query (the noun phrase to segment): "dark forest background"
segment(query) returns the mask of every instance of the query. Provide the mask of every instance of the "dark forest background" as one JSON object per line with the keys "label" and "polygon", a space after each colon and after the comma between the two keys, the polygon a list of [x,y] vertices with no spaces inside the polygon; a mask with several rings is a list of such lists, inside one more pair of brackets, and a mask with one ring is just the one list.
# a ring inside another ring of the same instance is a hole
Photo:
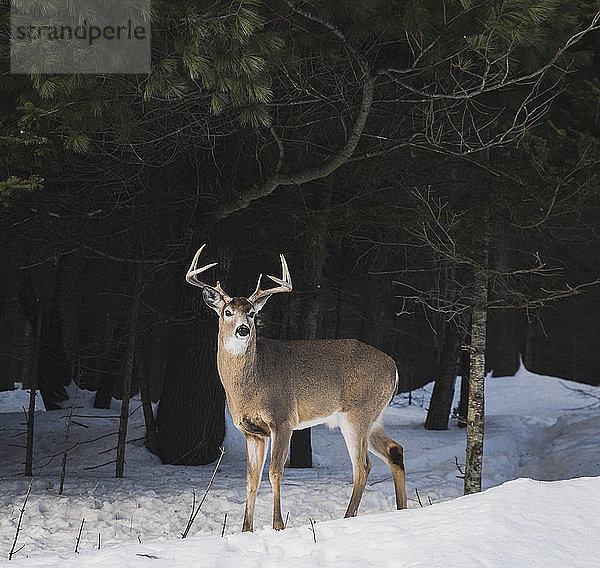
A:
{"label": "dark forest background", "polygon": [[[224,396],[215,368],[216,319],[184,277],[195,250],[206,241],[206,259],[220,262],[209,275],[233,295],[250,295],[259,273],[278,274],[278,253],[287,255],[295,293],[277,298],[260,316],[260,333],[280,338],[355,337],[388,352],[397,362],[402,393],[437,380],[427,427],[447,428],[455,375],[468,376],[468,350],[472,308],[482,301],[476,285],[485,276],[487,324],[486,366],[497,376],[514,374],[521,356],[528,370],[600,385],[600,192],[598,187],[600,67],[597,3],[593,1],[453,1],[253,2],[153,2],[153,67],[150,76],[9,75],[7,43],[2,46],[3,75],[0,84],[0,390],[37,383],[47,409],[59,408],[67,397],[64,387],[72,381],[95,392],[98,408],[142,388],[147,399],[160,400],[154,449],[166,463],[208,463],[216,458],[224,430]],[[8,32],[8,10],[2,6],[2,30]]]}

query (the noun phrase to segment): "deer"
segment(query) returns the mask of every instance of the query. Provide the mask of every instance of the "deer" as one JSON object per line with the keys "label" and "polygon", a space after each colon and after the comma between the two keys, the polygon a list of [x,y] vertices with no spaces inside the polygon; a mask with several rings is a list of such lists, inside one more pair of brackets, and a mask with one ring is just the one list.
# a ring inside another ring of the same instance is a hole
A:
{"label": "deer", "polygon": [[344,517],[356,516],[371,467],[368,450],[388,464],[393,477],[397,510],[407,506],[403,448],[384,433],[382,415],[397,390],[398,376],[395,361],[380,350],[354,339],[330,339],[286,340],[257,337],[256,316],[272,295],[292,291],[292,281],[284,255],[280,254],[282,277],[268,276],[277,286],[265,289],[261,288],[262,273],[259,277],[255,290],[249,297],[232,297],[223,290],[218,280],[214,286],[201,281],[197,276],[218,264],[212,263],[199,267],[198,262],[205,244],[196,252],[186,276],[187,282],[202,289],[203,300],[219,317],[217,348],[217,367],[234,425],[243,433],[246,445],[246,501],[242,531],[253,531],[255,501],[266,459],[269,438],[271,443],[269,474],[273,498],[272,526],[276,531],[285,528],[281,513],[280,487],[293,431],[324,423],[331,428],[338,426],[344,438],[352,465],[354,488]]}

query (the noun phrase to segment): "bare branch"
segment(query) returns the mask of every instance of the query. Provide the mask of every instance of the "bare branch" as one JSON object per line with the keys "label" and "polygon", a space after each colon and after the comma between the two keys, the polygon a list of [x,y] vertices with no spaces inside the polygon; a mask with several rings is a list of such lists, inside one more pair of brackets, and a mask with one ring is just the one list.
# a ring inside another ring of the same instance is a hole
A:
{"label": "bare branch", "polygon": [[487,62],[480,86],[469,89],[464,89],[459,93],[432,92],[414,87],[396,76],[401,71],[391,68],[379,71],[379,73],[387,76],[408,91],[421,96],[427,101],[434,99],[455,100],[462,100],[472,98],[481,94],[502,89],[508,86],[525,84],[535,79],[536,84],[553,67],[564,53],[590,33],[600,29],[600,11],[595,14],[587,27],[572,36],[557,50],[552,58],[543,66],[533,72],[509,78],[508,60],[505,73],[499,81],[489,82],[489,66]]}

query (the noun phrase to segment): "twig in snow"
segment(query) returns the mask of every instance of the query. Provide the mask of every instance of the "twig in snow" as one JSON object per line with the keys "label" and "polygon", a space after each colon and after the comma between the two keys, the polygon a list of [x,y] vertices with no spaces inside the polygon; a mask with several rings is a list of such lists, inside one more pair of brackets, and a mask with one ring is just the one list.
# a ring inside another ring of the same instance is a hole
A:
{"label": "twig in snow", "polygon": [[200,509],[210,490],[216,475],[217,471],[222,459],[225,452],[224,448],[222,446],[220,449],[221,453],[218,460],[206,490],[200,502],[196,509],[195,504],[195,492],[194,495],[194,502],[191,514],[187,524],[186,528],[182,534],[182,538],[186,538],[196,517],[200,510]]}
{"label": "twig in snow", "polygon": [[420,507],[424,507],[423,506],[418,490],[419,489],[415,487],[415,491]]}
{"label": "twig in snow", "polygon": [[317,543],[316,534],[314,523],[313,519],[309,517],[309,520],[311,525],[310,530],[312,531],[313,535],[313,539],[315,544]]}
{"label": "twig in snow", "polygon": [[75,553],[78,553],[78,549],[80,542],[81,536],[85,521],[85,518],[83,518],[81,523],[78,535],[76,540]]}
{"label": "twig in snow", "polygon": [[106,466],[116,462],[116,460],[110,460],[110,461],[94,466],[85,467],[82,469],[86,470],[90,470],[95,469]]}
{"label": "twig in snow", "polygon": [[[111,436],[115,436],[117,432],[109,432],[111,433],[104,434],[95,438],[87,440],[76,442],[68,448],[69,453],[71,451],[80,445],[92,443]],[[63,454],[63,452],[59,452],[51,455],[42,456],[38,459],[43,459],[50,458],[50,461],[45,464],[44,467],[49,464],[53,457],[57,457]],[[39,465],[35,468],[40,467]]]}
{"label": "twig in snow", "polygon": [[567,409],[572,411],[589,409],[600,405],[600,396],[593,393],[589,390],[578,388],[570,387],[561,381],[560,384],[566,389],[570,391],[574,392],[581,397],[595,399],[595,402],[591,402],[590,404],[575,408]]}
{"label": "twig in snow", "polygon": [[371,482],[369,485],[372,486],[385,481],[392,479],[392,476],[390,475],[377,480]]}
{"label": "twig in snow", "polygon": [[458,457],[456,455],[455,458],[455,463],[457,468],[461,475],[455,477],[462,479],[464,479],[464,471],[461,467],[458,461]]}
{"label": "twig in snow", "polygon": [[222,538],[224,535],[226,526],[227,518],[227,511],[224,516],[224,519],[222,527],[221,536]]}
{"label": "twig in snow", "polygon": [[289,514],[289,510],[286,514],[286,516],[284,524],[284,530],[287,526],[288,522],[290,513]]}
{"label": "twig in snow", "polygon": [[[145,440],[147,438],[144,436],[142,437],[131,439],[127,439],[125,443],[129,444],[133,443],[137,441]],[[107,453],[114,451],[118,448],[118,446],[114,446],[110,448],[108,448],[99,452],[99,455]]]}
{"label": "twig in snow", "polygon": [[21,509],[17,526],[13,543],[11,549],[9,553],[9,561],[12,560],[12,557],[21,550],[23,549],[24,545],[17,550],[15,550],[25,510],[28,499],[32,488],[33,482],[33,476],[29,482],[27,492]]}
{"label": "twig in snow", "polygon": [[100,550],[101,548],[101,535],[102,534],[98,533],[98,544],[97,549]]}
{"label": "twig in snow", "polygon": [[430,505],[434,504],[433,503],[431,498],[428,494],[428,500]]}

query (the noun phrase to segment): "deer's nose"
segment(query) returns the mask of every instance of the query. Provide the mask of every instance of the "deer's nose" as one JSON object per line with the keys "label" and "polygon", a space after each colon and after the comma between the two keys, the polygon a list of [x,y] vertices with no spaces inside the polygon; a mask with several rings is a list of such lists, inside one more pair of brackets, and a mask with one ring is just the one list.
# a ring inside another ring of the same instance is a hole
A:
{"label": "deer's nose", "polygon": [[235,334],[241,337],[245,337],[249,335],[250,333],[250,328],[246,325],[242,324],[237,328]]}

